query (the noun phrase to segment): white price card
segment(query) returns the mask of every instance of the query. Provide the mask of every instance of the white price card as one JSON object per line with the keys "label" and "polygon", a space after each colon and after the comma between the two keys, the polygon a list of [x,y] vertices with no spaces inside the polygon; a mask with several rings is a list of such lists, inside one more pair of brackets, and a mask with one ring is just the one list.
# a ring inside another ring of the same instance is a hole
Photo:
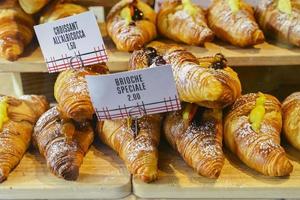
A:
{"label": "white price card", "polygon": [[107,75],[87,75],[86,78],[90,95],[98,120],[109,119],[117,119],[131,117],[140,117],[144,115],[173,111],[181,109],[180,102],[176,88],[171,66],[170,65],[162,66],[144,69]]}
{"label": "white price card", "polygon": [[71,68],[75,69],[94,64],[105,62],[107,62],[108,58],[100,31],[94,14],[90,11],[80,14],[68,17],[47,23],[38,25],[34,27],[44,58],[50,73],[62,71]]}

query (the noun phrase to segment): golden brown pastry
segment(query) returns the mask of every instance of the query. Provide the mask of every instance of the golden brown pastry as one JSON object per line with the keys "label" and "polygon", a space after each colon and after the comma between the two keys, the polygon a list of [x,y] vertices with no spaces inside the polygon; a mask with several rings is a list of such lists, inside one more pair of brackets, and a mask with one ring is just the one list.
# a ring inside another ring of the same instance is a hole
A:
{"label": "golden brown pastry", "polygon": [[257,7],[256,12],[256,16],[259,23],[265,34],[279,41],[284,41],[300,47],[300,4],[299,0],[261,0]]}
{"label": "golden brown pastry", "polygon": [[237,100],[229,112],[225,119],[224,132],[224,140],[227,147],[235,154],[247,165],[251,168],[267,176],[284,176],[288,175],[292,172],[293,167],[286,155],[285,151],[280,145],[280,135],[282,126],[281,105],[279,101],[274,97],[270,95],[259,93],[253,93],[244,95]]}
{"label": "golden brown pastry", "polygon": [[[135,126],[136,121],[127,119],[119,120],[106,120],[103,122],[98,122],[97,128],[101,141],[109,146],[119,154],[119,155],[124,161],[130,173],[139,178],[145,182],[150,182],[156,180],[158,175],[158,152],[157,148],[159,143],[160,136],[161,116],[159,115],[149,115],[137,120],[137,129]],[[134,132],[137,131],[137,134]]]}
{"label": "golden brown pastry", "polygon": [[251,6],[244,2],[244,0],[214,0],[209,9],[208,10],[208,23],[211,30],[215,33],[217,37],[232,44],[237,46],[244,47],[256,45],[264,42],[264,37],[263,33],[259,28],[255,20],[254,12]]}
{"label": "golden brown pastry", "polygon": [[31,41],[34,33],[33,32],[34,21],[32,17],[24,12],[20,7],[17,0],[2,0],[0,3],[0,56],[8,60],[13,61],[15,60],[23,53],[24,49]]}
{"label": "golden brown pastry", "polygon": [[59,107],[63,117],[68,118],[74,119],[76,121],[82,122],[88,119],[92,119],[94,112],[93,106],[91,102],[85,78],[85,75],[91,75],[104,74],[108,72],[108,68],[103,64],[97,64],[99,65],[94,65],[86,67],[83,69],[77,70],[69,69],[62,72],[58,76],[54,86],[54,95]]}
{"label": "golden brown pastry", "polygon": [[284,134],[288,141],[296,148],[300,150],[300,92],[295,92],[289,96],[285,99],[282,105],[283,122],[283,126]]}
{"label": "golden brown pastry", "polygon": [[156,37],[156,14],[152,8],[145,3],[140,0],[122,0],[114,6],[109,13],[106,20],[107,24],[107,30],[109,35],[112,39],[116,45],[117,49],[124,51],[131,51],[139,49],[152,40]]}
{"label": "golden brown pastry", "polygon": [[36,122],[42,113],[46,111],[49,106],[45,98],[46,97],[33,95],[28,96],[26,95],[18,99],[8,96],[1,96],[0,99],[0,183],[7,179],[10,172],[18,165],[26,151],[29,146],[31,140],[33,128]]}
{"label": "golden brown pastry", "polygon": [[51,0],[19,0],[19,3],[22,8],[26,13],[31,14],[37,13],[39,11]]}
{"label": "golden brown pastry", "polygon": [[76,180],[79,175],[79,169],[83,161],[84,156],[87,152],[94,139],[94,135],[92,127],[90,122],[86,122],[78,123],[71,120],[62,119],[59,111],[57,107],[53,107],[45,113],[42,116],[38,121],[34,129],[33,139],[35,144],[38,148],[40,153],[45,157],[48,166],[52,173],[59,177],[63,178],[67,180]]}
{"label": "golden brown pastry", "polygon": [[174,45],[168,45],[157,42],[151,42],[146,49],[135,51],[132,56],[129,62],[131,67],[134,69],[139,69],[146,65],[154,65],[166,63],[172,65],[173,72],[179,96],[181,101],[198,104],[198,105],[210,108],[223,108],[233,103],[241,95],[241,85],[238,76],[226,63],[226,59],[220,54],[213,57],[202,58],[198,59],[184,48]]}
{"label": "golden brown pastry", "polygon": [[68,3],[56,3],[56,2],[49,6],[49,8],[43,14],[40,18],[40,24],[50,22],[63,18],[78,14],[88,11],[89,10],[85,7],[79,5]]}
{"label": "golden brown pastry", "polygon": [[178,111],[167,114],[164,123],[164,131],[166,139],[175,150],[178,151],[187,164],[193,168],[200,175],[210,178],[217,178],[220,174],[222,168],[224,164],[224,155],[222,149],[222,136],[223,132],[222,121],[222,111],[218,109],[209,109],[200,107],[194,104],[185,103],[181,111]]}
{"label": "golden brown pastry", "polygon": [[157,16],[157,25],[159,33],[166,37],[176,41],[183,42],[190,45],[202,45],[206,42],[212,41],[214,37],[214,33],[208,28],[207,24],[204,10],[199,6],[191,3],[191,0],[168,0],[163,3],[159,12]]}

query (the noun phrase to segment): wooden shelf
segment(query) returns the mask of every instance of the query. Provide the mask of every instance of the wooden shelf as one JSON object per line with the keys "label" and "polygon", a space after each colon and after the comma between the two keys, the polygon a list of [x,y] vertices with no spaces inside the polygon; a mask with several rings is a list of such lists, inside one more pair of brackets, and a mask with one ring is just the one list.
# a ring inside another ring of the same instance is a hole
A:
{"label": "wooden shelf", "polygon": [[289,147],[286,148],[288,154],[294,166],[294,169],[290,177],[278,178],[266,177],[252,170],[243,164],[234,156],[230,153],[226,151],[226,160],[223,169],[219,178],[215,180],[205,178],[198,175],[188,166],[184,162],[179,155],[168,147],[163,147],[160,151],[160,156],[159,165],[160,169],[158,181],[152,184],[146,184],[136,179],[133,179],[133,191],[136,196],[143,198],[247,198],[264,199],[269,198],[273,199],[296,198],[294,199],[300,198],[300,155],[298,151]]}
{"label": "wooden shelf", "polygon": [[80,169],[80,174],[79,179],[75,182],[66,181],[56,177],[51,173],[47,167],[44,159],[36,152],[27,153],[14,171],[9,175],[8,180],[1,184],[0,189],[0,199],[96,199],[103,198],[107,199],[114,198],[122,198],[131,194],[131,177],[122,161],[118,158],[117,154],[107,147],[103,145],[97,145],[97,147],[91,147],[91,148],[86,156]]}

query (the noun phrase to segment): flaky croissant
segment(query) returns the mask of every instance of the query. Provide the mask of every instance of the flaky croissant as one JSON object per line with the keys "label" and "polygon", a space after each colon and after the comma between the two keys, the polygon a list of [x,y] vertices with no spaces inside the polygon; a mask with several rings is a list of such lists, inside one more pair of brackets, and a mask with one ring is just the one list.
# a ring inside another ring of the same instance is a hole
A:
{"label": "flaky croissant", "polygon": [[34,143],[38,148],[40,153],[44,156],[47,162],[47,165],[51,172],[57,176],[63,178],[67,180],[76,180],[79,175],[79,169],[83,161],[84,156],[87,152],[94,139],[94,135],[92,127],[90,122],[86,122],[78,123],[72,120],[68,119],[62,119],[60,115],[59,109],[57,107],[53,107],[41,116],[41,117],[36,124],[34,131],[33,137]]}
{"label": "flaky croissant", "polygon": [[[135,127],[135,120],[128,124],[128,119],[118,120],[106,120],[103,122],[98,122],[97,128],[101,141],[103,142],[115,150],[124,161],[130,173],[139,178],[145,182],[150,182],[156,180],[158,175],[158,152],[157,148],[159,143],[160,135],[161,115],[149,115],[137,120],[137,127]],[[138,133],[135,135],[135,131]]]}
{"label": "flaky croissant", "polygon": [[232,44],[237,46],[244,47],[256,45],[264,42],[264,37],[263,33],[259,28],[255,20],[254,12],[251,6],[246,3],[242,0],[239,1],[235,0],[230,1],[226,0],[214,0],[208,10],[208,22],[209,26],[216,35],[219,38]]}
{"label": "flaky croissant", "polygon": [[0,97],[0,183],[7,179],[9,174],[18,164],[21,160],[26,151],[29,146],[31,140],[33,128],[36,122],[42,113],[45,112],[49,105],[46,100],[45,97],[41,96],[32,95],[28,96],[21,96],[20,100],[12,97],[6,96]]}
{"label": "flaky croissant", "polygon": [[30,43],[33,37],[33,31],[34,21],[32,17],[24,12],[20,7],[17,0],[4,0],[0,2],[0,28],[1,26],[0,33],[0,55],[6,59],[12,61],[16,60],[23,52],[25,47]]}
{"label": "flaky croissant", "polygon": [[241,85],[238,76],[226,63],[226,59],[221,55],[217,55],[214,57],[210,57],[198,59],[185,49],[175,45],[168,45],[157,42],[151,42],[146,49],[135,51],[130,58],[129,64],[132,68],[137,69],[141,68],[145,65],[155,65],[164,63],[171,64],[179,96],[181,101],[198,104],[198,105],[210,108],[223,108],[233,103],[241,95]]}
{"label": "flaky croissant", "polygon": [[199,6],[191,3],[190,0],[168,0],[163,3],[159,12],[157,16],[157,25],[159,33],[166,37],[176,41],[183,42],[192,45],[202,45],[206,42],[212,41],[214,37],[214,33],[208,28],[207,24],[204,10]]}
{"label": "flaky croissant", "polygon": [[286,155],[285,151],[280,145],[280,135],[282,126],[281,105],[279,101],[274,97],[270,95],[259,93],[253,93],[244,95],[237,100],[229,112],[225,119],[224,132],[224,140],[227,147],[235,154],[247,165],[253,169],[267,176],[284,176],[288,175],[292,172],[293,167]]}
{"label": "flaky croissant", "polygon": [[62,72],[58,76],[54,86],[54,96],[57,101],[63,116],[67,118],[75,119],[73,120],[77,121],[82,122],[88,119],[92,119],[94,112],[93,106],[91,102],[85,78],[85,75],[90,75],[103,74],[108,72],[108,68],[103,64],[99,64],[97,65],[89,66],[82,69],[78,70],[69,69]]}
{"label": "flaky croissant", "polygon": [[54,2],[49,7],[43,14],[40,18],[40,24],[50,22],[63,18],[78,14],[88,11],[88,9],[87,8],[80,5],[78,5],[70,3],[66,3]]}
{"label": "flaky croissant", "polygon": [[284,41],[300,47],[300,4],[299,0],[261,0],[256,9],[256,16],[259,23],[265,34],[271,37],[280,41]]}
{"label": "flaky croissant", "polygon": [[178,151],[187,164],[193,168],[200,175],[210,178],[217,178],[219,175],[224,164],[224,157],[222,149],[222,136],[223,132],[222,121],[222,111],[217,109],[213,109],[201,108],[194,104],[190,104],[186,103],[183,107],[183,110],[167,114],[163,124],[165,137],[174,149]]}
{"label": "flaky croissant", "polygon": [[140,0],[122,0],[114,6],[109,13],[106,20],[107,24],[107,30],[109,35],[112,39],[116,45],[117,49],[124,51],[131,51],[139,49],[152,40],[156,37],[156,14],[152,8],[145,3]]}
{"label": "flaky croissant", "polygon": [[25,12],[29,14],[33,14],[36,13],[44,7],[50,0],[19,0],[20,5]]}
{"label": "flaky croissant", "polygon": [[296,148],[300,150],[300,92],[295,92],[289,96],[285,99],[282,105],[283,122],[283,126],[284,134],[288,141]]}

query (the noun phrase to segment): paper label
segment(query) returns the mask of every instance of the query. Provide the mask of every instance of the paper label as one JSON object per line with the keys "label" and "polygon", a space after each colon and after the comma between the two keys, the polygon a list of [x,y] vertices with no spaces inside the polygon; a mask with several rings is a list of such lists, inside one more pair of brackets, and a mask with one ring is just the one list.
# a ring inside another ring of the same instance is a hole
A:
{"label": "paper label", "polygon": [[94,76],[90,75],[86,76],[86,79],[91,99],[96,113],[99,120],[110,119],[117,119],[130,117],[140,117],[144,115],[173,111],[181,109],[180,102],[176,88],[171,66],[170,65],[162,66],[144,69],[107,75],[98,75]]}
{"label": "paper label", "polygon": [[74,69],[82,67],[82,65],[86,66],[103,62],[107,62],[108,58],[100,31],[95,17],[92,11],[88,11],[80,14],[68,17],[52,22],[38,25],[34,27],[41,49],[49,71],[50,73],[62,71],[72,67]]}

